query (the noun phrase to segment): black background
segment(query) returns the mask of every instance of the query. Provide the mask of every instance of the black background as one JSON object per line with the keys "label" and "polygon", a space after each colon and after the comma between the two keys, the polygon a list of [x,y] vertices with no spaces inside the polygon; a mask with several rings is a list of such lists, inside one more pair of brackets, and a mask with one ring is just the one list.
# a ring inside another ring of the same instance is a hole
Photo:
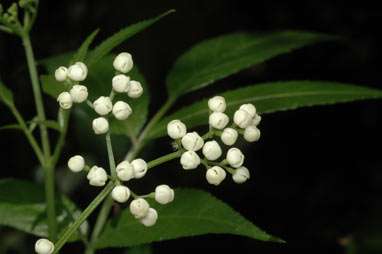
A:
{"label": "black background", "polygon": [[[229,178],[217,188],[206,183],[202,169],[191,173],[183,172],[178,162],[171,162],[154,171],[150,179],[144,181],[149,187],[135,186],[147,193],[161,180],[175,187],[198,187],[209,191],[228,204],[262,229],[287,241],[283,244],[264,243],[242,237],[225,235],[192,237],[153,244],[154,253],[177,251],[192,253],[208,249],[221,251],[231,248],[235,251],[265,253],[346,253],[343,243],[349,242],[358,249],[359,253],[380,253],[382,244],[381,219],[382,203],[380,199],[382,188],[381,155],[381,103],[378,99],[344,104],[306,108],[263,116],[260,127],[262,136],[259,142],[252,144],[241,144],[246,156],[245,165],[251,170],[252,176],[248,183],[236,186]],[[344,41],[317,44],[273,59],[265,63],[218,82],[213,86],[182,97],[178,107],[227,89],[267,81],[308,79],[346,82],[368,87],[381,88],[379,67],[380,41],[377,37],[381,30],[378,24],[381,15],[372,0],[353,3],[342,1],[306,1],[302,2],[282,1],[81,1],[41,1],[39,15],[32,33],[36,58],[40,59],[77,48],[84,39],[97,27],[101,28],[94,45],[126,26],[157,15],[169,9],[177,11],[119,46],[113,52],[127,51],[133,54],[135,64],[140,67],[149,84],[151,94],[150,115],[154,113],[166,99],[165,77],[174,60],[186,50],[196,43],[215,36],[240,30],[257,31],[288,29],[300,29],[344,36]],[[28,120],[35,115],[23,49],[19,39],[2,33],[0,37],[0,77],[16,94],[16,103]],[[15,131],[1,131],[0,135],[2,168],[1,177],[21,177],[25,179],[40,179],[35,169],[37,162],[23,136]],[[75,151],[93,153],[71,129],[59,164],[65,167],[65,160]],[[163,138],[150,144],[143,156],[154,158],[172,150],[168,138]],[[86,189],[84,184],[77,192],[67,192],[83,209],[95,193]],[[4,106],[0,105],[1,114],[0,124],[13,123],[13,118]],[[46,97],[48,117],[54,118],[57,106],[54,101]],[[66,247],[70,253],[83,253],[79,244]],[[24,253],[20,244],[3,253]],[[99,149],[105,158],[97,158],[102,163],[106,163],[106,151],[102,142]],[[13,230],[2,228],[0,232],[4,236],[14,234]],[[30,248],[36,238],[26,238]],[[366,244],[364,239],[375,239],[374,244]],[[0,1],[6,6],[11,1]],[[61,180],[58,176],[58,186]]]}

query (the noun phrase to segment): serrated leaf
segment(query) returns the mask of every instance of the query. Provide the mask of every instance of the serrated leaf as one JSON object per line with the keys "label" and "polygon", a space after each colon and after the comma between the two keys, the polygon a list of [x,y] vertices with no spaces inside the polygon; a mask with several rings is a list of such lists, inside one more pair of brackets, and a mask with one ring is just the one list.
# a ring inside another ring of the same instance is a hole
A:
{"label": "serrated leaf", "polygon": [[[380,90],[347,84],[334,82],[312,81],[287,81],[283,82],[273,82],[244,87],[219,94],[225,98],[227,103],[227,108],[225,112],[232,119],[233,114],[243,103],[253,103],[256,107],[259,114],[271,113],[284,110],[291,110],[301,107],[339,103],[365,99],[382,98],[382,91]],[[166,135],[166,128],[168,122],[174,119],[178,119],[185,123],[188,128],[208,124],[208,98],[185,107],[162,119],[152,131],[148,135],[148,137],[158,137]]]}
{"label": "serrated leaf", "polygon": [[9,105],[13,105],[14,101],[13,97],[13,93],[3,84],[1,80],[0,81],[0,101],[4,103],[9,106]]}
{"label": "serrated leaf", "polygon": [[143,21],[127,27],[121,30],[117,33],[110,37],[95,48],[89,55],[87,59],[87,65],[90,66],[96,63],[104,56],[121,43],[132,36],[150,26],[169,14],[176,10],[170,10],[154,18]]}
{"label": "serrated leaf", "polygon": [[97,29],[91,33],[85,40],[77,51],[72,58],[71,64],[79,61],[83,62],[88,51],[90,45],[98,33],[100,29]]}
{"label": "serrated leaf", "polygon": [[[0,225],[7,226],[41,237],[48,237],[48,226],[46,218],[46,206],[44,198],[45,197],[43,187],[30,182],[18,179],[7,178],[0,180]],[[56,206],[58,229],[58,237],[63,234],[66,229],[73,223],[76,218],[80,216],[81,212],[67,197],[62,195],[57,197],[56,202],[57,206]],[[88,225],[86,221],[81,227],[82,233],[87,233],[88,229]],[[70,241],[79,240],[78,235],[74,234]]]}
{"label": "serrated leaf", "polygon": [[148,228],[139,223],[139,221],[132,216],[129,209],[125,209],[120,216],[111,221],[109,221],[100,237],[94,244],[94,248],[119,247],[128,247],[152,242],[206,234],[228,234],[239,235],[263,241],[282,242],[282,240],[266,233],[235,211],[229,206],[223,202],[217,199],[210,194],[201,190],[189,189],[176,189],[174,202],[166,205],[160,205],[152,202],[152,206],[158,211],[158,222],[153,226]]}
{"label": "serrated leaf", "polygon": [[335,39],[336,37],[323,34],[299,31],[282,31],[252,34],[246,33],[238,33],[230,34],[211,39],[198,44],[179,57],[170,71],[166,80],[169,97],[177,97],[184,93],[204,87],[218,80],[251,66],[265,61],[278,55],[321,41],[325,41]]}
{"label": "serrated leaf", "polygon": [[18,124],[8,124],[10,125],[6,125],[0,126],[0,132],[1,130],[5,130],[14,129],[23,130],[23,128]]}

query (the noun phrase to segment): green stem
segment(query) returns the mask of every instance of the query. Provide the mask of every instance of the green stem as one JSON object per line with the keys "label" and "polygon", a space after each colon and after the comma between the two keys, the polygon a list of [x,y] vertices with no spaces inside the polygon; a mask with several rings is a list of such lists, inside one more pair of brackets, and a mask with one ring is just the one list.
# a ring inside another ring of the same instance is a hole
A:
{"label": "green stem", "polygon": [[114,156],[113,154],[111,140],[110,133],[109,131],[106,135],[106,142],[108,155],[110,168],[111,176],[116,179],[116,183],[117,185],[119,184],[119,180],[117,178],[115,163]]}
{"label": "green stem", "polygon": [[71,227],[67,229],[67,230],[61,238],[56,242],[55,247],[54,254],[58,252],[68,240],[71,236],[98,206],[109,194],[114,187],[114,184],[111,180],[105,187],[89,205],[77,219]]}
{"label": "green stem", "polygon": [[166,162],[180,157],[182,153],[180,152],[182,151],[177,151],[172,153],[171,153],[160,157],[149,162],[147,164],[148,169],[152,168],[156,166]]}
{"label": "green stem", "polygon": [[210,130],[210,131],[203,135],[202,138],[204,140],[211,138],[214,134],[214,131]]}
{"label": "green stem", "polygon": [[50,163],[53,168],[56,166],[57,162],[61,152],[63,145],[67,132],[69,119],[70,115],[70,110],[66,110],[61,108],[59,110],[58,116],[59,114],[59,124],[61,128],[61,131],[58,140],[56,144],[55,149],[51,158],[51,163]]}

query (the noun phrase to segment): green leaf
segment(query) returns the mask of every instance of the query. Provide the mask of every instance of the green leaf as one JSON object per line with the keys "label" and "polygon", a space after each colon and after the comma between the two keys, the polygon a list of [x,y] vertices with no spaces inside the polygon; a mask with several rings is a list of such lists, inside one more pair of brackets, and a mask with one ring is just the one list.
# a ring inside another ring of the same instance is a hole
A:
{"label": "green leaf", "polygon": [[88,51],[88,49],[95,37],[98,33],[100,29],[97,29],[91,33],[82,44],[75,54],[74,55],[71,62],[74,63],[79,61],[83,62]]}
{"label": "green leaf", "polygon": [[[48,237],[48,227],[45,210],[46,208],[44,197],[45,197],[43,187],[30,182],[18,179],[7,178],[0,180],[0,225],[7,226],[41,237]],[[62,195],[57,197],[56,202],[57,206],[56,207],[58,227],[58,237],[60,237],[69,226],[73,223],[76,218],[80,216],[81,212],[69,199]],[[88,225],[86,221],[81,227],[81,231],[86,234],[88,229]],[[78,234],[75,234],[70,241],[80,240]]]}
{"label": "green leaf", "polygon": [[14,129],[23,130],[23,128],[18,124],[10,124],[8,125],[0,126],[0,132],[1,130],[5,130]]}
{"label": "green leaf", "polygon": [[158,211],[158,221],[154,226],[148,228],[140,224],[138,220],[133,217],[128,209],[125,209],[120,216],[108,222],[103,232],[100,237],[94,244],[94,248],[119,247],[128,247],[155,241],[161,241],[183,237],[207,234],[228,234],[239,235],[263,241],[279,242],[283,242],[282,240],[266,233],[235,211],[228,205],[217,199],[210,194],[201,190],[189,189],[176,189],[174,202],[166,205],[161,205],[154,203],[151,205]]}
{"label": "green leaf", "polygon": [[43,125],[49,128],[55,129],[56,130],[60,132],[61,130],[61,128],[59,124],[58,123],[58,122],[51,120],[46,120],[42,121],[38,120],[32,120],[27,122],[28,124],[32,124]]}
{"label": "green leaf", "polygon": [[287,53],[295,49],[321,41],[333,40],[337,37],[316,33],[297,31],[283,31],[253,34],[245,33],[240,33],[230,34],[211,39],[198,44],[182,55],[175,63],[168,75],[166,80],[169,97],[177,97],[184,93],[204,87],[218,80],[251,66],[265,61],[280,54]]}
{"label": "green leaf", "polygon": [[[225,98],[227,103],[227,108],[225,113],[232,118],[234,112],[244,103],[253,103],[256,107],[259,114],[271,113],[284,110],[291,110],[301,107],[339,103],[365,99],[382,98],[382,91],[374,89],[358,86],[334,82],[308,81],[287,81],[283,82],[273,82],[244,87],[219,94]],[[147,135],[152,138],[166,135],[166,128],[168,122],[174,119],[178,119],[184,122],[188,128],[208,124],[208,98],[185,107],[162,119],[152,131]]]}
{"label": "green leaf", "polygon": [[117,46],[127,39],[155,23],[169,14],[176,10],[170,10],[154,18],[140,22],[122,29],[122,30],[110,37],[95,48],[89,55],[87,62],[88,67],[96,63],[104,56]]}
{"label": "green leaf", "polygon": [[62,82],[58,82],[55,78],[54,75],[42,75],[41,74],[40,79],[42,86],[43,91],[51,96],[55,99],[59,98],[58,97],[61,92],[67,91],[67,89],[63,83]]}
{"label": "green leaf", "polygon": [[4,103],[9,106],[14,104],[13,93],[3,84],[1,80],[0,81],[0,101]]}

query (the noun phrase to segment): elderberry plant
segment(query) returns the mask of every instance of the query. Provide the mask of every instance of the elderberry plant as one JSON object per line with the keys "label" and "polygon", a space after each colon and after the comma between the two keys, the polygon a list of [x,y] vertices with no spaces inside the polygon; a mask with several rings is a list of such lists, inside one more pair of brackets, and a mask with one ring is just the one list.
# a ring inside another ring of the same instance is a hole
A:
{"label": "elderberry plant", "polygon": [[[203,234],[235,234],[263,241],[284,242],[279,238],[266,233],[224,203],[203,190],[172,188],[165,183],[160,183],[147,194],[136,194],[128,182],[149,176],[148,171],[171,160],[179,160],[178,167],[187,170],[205,168],[205,182],[212,185],[221,185],[228,173],[236,184],[252,184],[250,177],[252,169],[244,166],[244,161],[248,151],[238,148],[238,138],[252,143],[260,139],[260,115],[307,106],[329,104],[382,97],[382,91],[353,85],[333,82],[311,81],[296,81],[274,82],[241,87],[201,100],[170,113],[169,109],[186,93],[212,84],[216,81],[280,54],[317,42],[335,40],[336,36],[298,31],[286,31],[263,33],[234,33],[207,40],[194,46],[176,60],[166,79],[168,98],[151,119],[147,120],[150,88],[134,64],[132,54],[125,52],[115,55],[110,52],[124,41],[173,12],[172,10],[151,19],[126,27],[94,48],[90,47],[99,29],[90,34],[75,53],[69,53],[41,61],[47,70],[46,74],[38,75],[29,34],[36,18],[39,0],[22,0],[7,7],[0,5],[0,31],[20,37],[24,47],[30,76],[37,116],[30,120],[24,120],[14,100],[12,88],[0,82],[0,100],[14,116],[16,123],[2,126],[0,130],[16,129],[24,133],[45,173],[43,191],[40,186],[23,179],[0,179],[0,225],[12,227],[36,236],[35,251],[40,254],[58,253],[66,243],[76,241],[82,241],[87,254],[95,253],[99,249],[113,247],[129,247],[141,244]],[[79,112],[95,135],[105,137],[109,166],[90,165],[84,155],[61,155],[71,117],[79,119]],[[65,159],[69,170],[81,177],[85,170],[89,185],[103,189],[82,212],[68,197],[55,192],[54,174],[60,157]],[[166,154],[157,154],[158,158],[148,161],[138,157],[149,142],[167,134],[173,143],[176,151]],[[115,161],[111,134],[121,134],[131,142],[131,148],[122,161]],[[57,120],[46,118],[46,105],[41,96],[42,91],[58,101]],[[126,203],[131,199],[129,206],[114,218],[109,214],[113,203]],[[102,203],[93,226],[86,220]],[[199,126],[209,126],[205,134],[189,130]],[[58,132],[58,139],[52,139],[52,131]],[[20,197],[15,190],[29,194],[24,197]],[[20,202],[22,198],[28,202]]]}

